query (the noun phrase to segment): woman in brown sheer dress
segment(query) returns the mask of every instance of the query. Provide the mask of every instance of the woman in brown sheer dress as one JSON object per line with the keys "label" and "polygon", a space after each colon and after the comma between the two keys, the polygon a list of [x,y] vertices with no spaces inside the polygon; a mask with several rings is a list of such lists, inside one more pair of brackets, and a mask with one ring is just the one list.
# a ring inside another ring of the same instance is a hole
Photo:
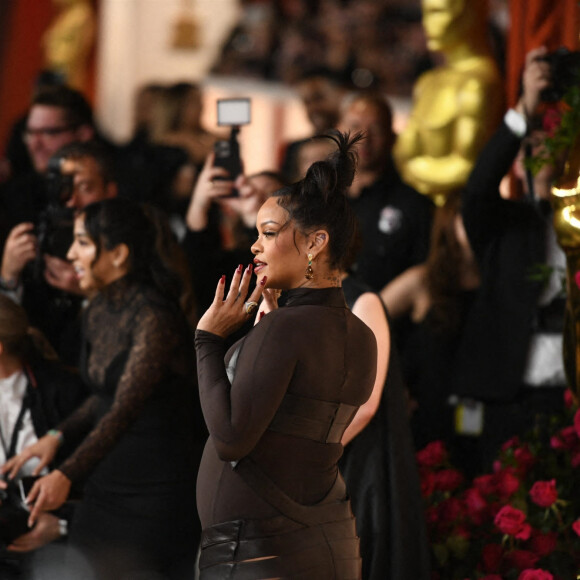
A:
{"label": "woman in brown sheer dress", "polygon": [[[354,140],[340,134],[335,140],[340,148],[330,160],[314,163],[303,180],[274,193],[259,210],[257,222],[259,237],[252,247],[258,284],[247,300],[252,265],[237,268],[227,293],[224,275],[218,284],[214,302],[201,319],[195,332],[201,403],[210,434],[202,460],[197,487],[198,507],[203,528],[200,561],[200,578],[320,578],[360,579],[361,565],[354,518],[337,464],[343,450],[340,439],[359,406],[369,398],[376,375],[376,342],[372,331],[347,308],[341,286],[341,273],[356,233],[356,220],[346,199],[346,189],[353,179],[355,158],[350,148]],[[245,322],[254,311],[263,292],[267,304],[253,329],[225,354],[224,338]],[[273,288],[286,291],[285,307],[275,308]]]}
{"label": "woman in brown sheer dress", "polygon": [[[70,535],[70,545],[92,572],[88,577],[110,580],[126,577],[130,574],[157,573],[155,577],[182,579],[193,576],[197,517],[191,491],[195,484],[194,421],[194,370],[191,363],[192,334],[178,304],[179,290],[177,281],[164,266],[155,250],[155,228],[140,207],[126,200],[114,199],[87,206],[75,221],[73,245],[69,251],[81,288],[92,295],[84,316],[84,340],[81,370],[93,393],[81,407],[58,426],[59,433],[47,435],[19,455],[11,465],[13,474],[33,455],[41,458],[38,471],[55,455],[61,438],[70,443],[79,443],[76,451],[50,474],[38,480],[28,496],[33,505],[30,518],[33,522],[42,511],[55,509],[66,500],[72,483],[85,482],[83,499],[75,514]],[[74,567],[67,578],[84,578],[84,573]]]}

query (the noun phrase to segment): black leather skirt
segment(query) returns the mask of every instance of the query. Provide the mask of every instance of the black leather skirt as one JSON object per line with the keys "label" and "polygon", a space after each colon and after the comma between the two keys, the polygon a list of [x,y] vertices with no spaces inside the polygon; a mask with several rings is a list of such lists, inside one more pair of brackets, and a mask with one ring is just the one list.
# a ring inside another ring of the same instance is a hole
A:
{"label": "black leather skirt", "polygon": [[220,523],[207,528],[202,532],[201,553],[199,564],[201,580],[222,580],[226,579],[249,580],[286,578],[308,580],[359,580],[361,576],[361,563],[358,539],[349,500],[333,505],[334,516],[331,521],[308,525],[294,521],[283,515],[264,520],[237,520]]}

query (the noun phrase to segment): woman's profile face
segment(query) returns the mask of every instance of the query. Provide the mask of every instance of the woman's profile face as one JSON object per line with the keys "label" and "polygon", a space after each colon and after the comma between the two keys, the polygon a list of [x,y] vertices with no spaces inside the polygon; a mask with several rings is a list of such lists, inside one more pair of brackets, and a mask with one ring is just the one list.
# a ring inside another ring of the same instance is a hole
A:
{"label": "woman's profile face", "polygon": [[81,290],[86,291],[98,290],[124,275],[125,271],[115,264],[114,251],[102,248],[97,259],[97,246],[86,232],[83,213],[74,220],[74,237],[73,242],[66,257],[72,262]]}
{"label": "woman's profile face", "polygon": [[272,196],[263,204],[258,213],[257,220],[258,238],[251,248],[254,255],[254,271],[259,279],[267,275],[266,287],[286,290],[303,286],[306,282],[305,273],[308,263],[307,253],[308,253],[306,237],[296,230],[293,224],[289,220],[288,212],[277,203],[278,198]]}

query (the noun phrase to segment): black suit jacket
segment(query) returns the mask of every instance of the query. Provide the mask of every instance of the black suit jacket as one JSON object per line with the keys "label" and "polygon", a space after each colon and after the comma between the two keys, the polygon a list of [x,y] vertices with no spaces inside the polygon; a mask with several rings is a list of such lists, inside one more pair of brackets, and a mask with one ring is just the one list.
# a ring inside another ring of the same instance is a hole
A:
{"label": "black suit jacket", "polygon": [[513,399],[522,382],[541,284],[529,278],[534,265],[545,262],[545,235],[547,220],[535,204],[526,200],[518,201],[503,200],[499,192],[500,181],[508,171],[518,152],[521,142],[503,122],[481,153],[467,184],[462,202],[462,213],[466,231],[481,270],[482,282],[479,293],[466,321],[465,332],[458,354],[455,391],[462,395],[486,401],[505,401]]}

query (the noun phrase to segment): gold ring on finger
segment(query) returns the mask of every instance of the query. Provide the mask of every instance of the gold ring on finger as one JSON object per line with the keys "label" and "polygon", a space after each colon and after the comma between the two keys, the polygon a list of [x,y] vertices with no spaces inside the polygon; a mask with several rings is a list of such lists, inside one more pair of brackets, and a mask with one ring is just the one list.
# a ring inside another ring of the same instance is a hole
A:
{"label": "gold ring on finger", "polygon": [[249,302],[245,302],[244,306],[246,314],[250,315],[257,309],[258,305],[258,303],[253,301],[247,301]]}

